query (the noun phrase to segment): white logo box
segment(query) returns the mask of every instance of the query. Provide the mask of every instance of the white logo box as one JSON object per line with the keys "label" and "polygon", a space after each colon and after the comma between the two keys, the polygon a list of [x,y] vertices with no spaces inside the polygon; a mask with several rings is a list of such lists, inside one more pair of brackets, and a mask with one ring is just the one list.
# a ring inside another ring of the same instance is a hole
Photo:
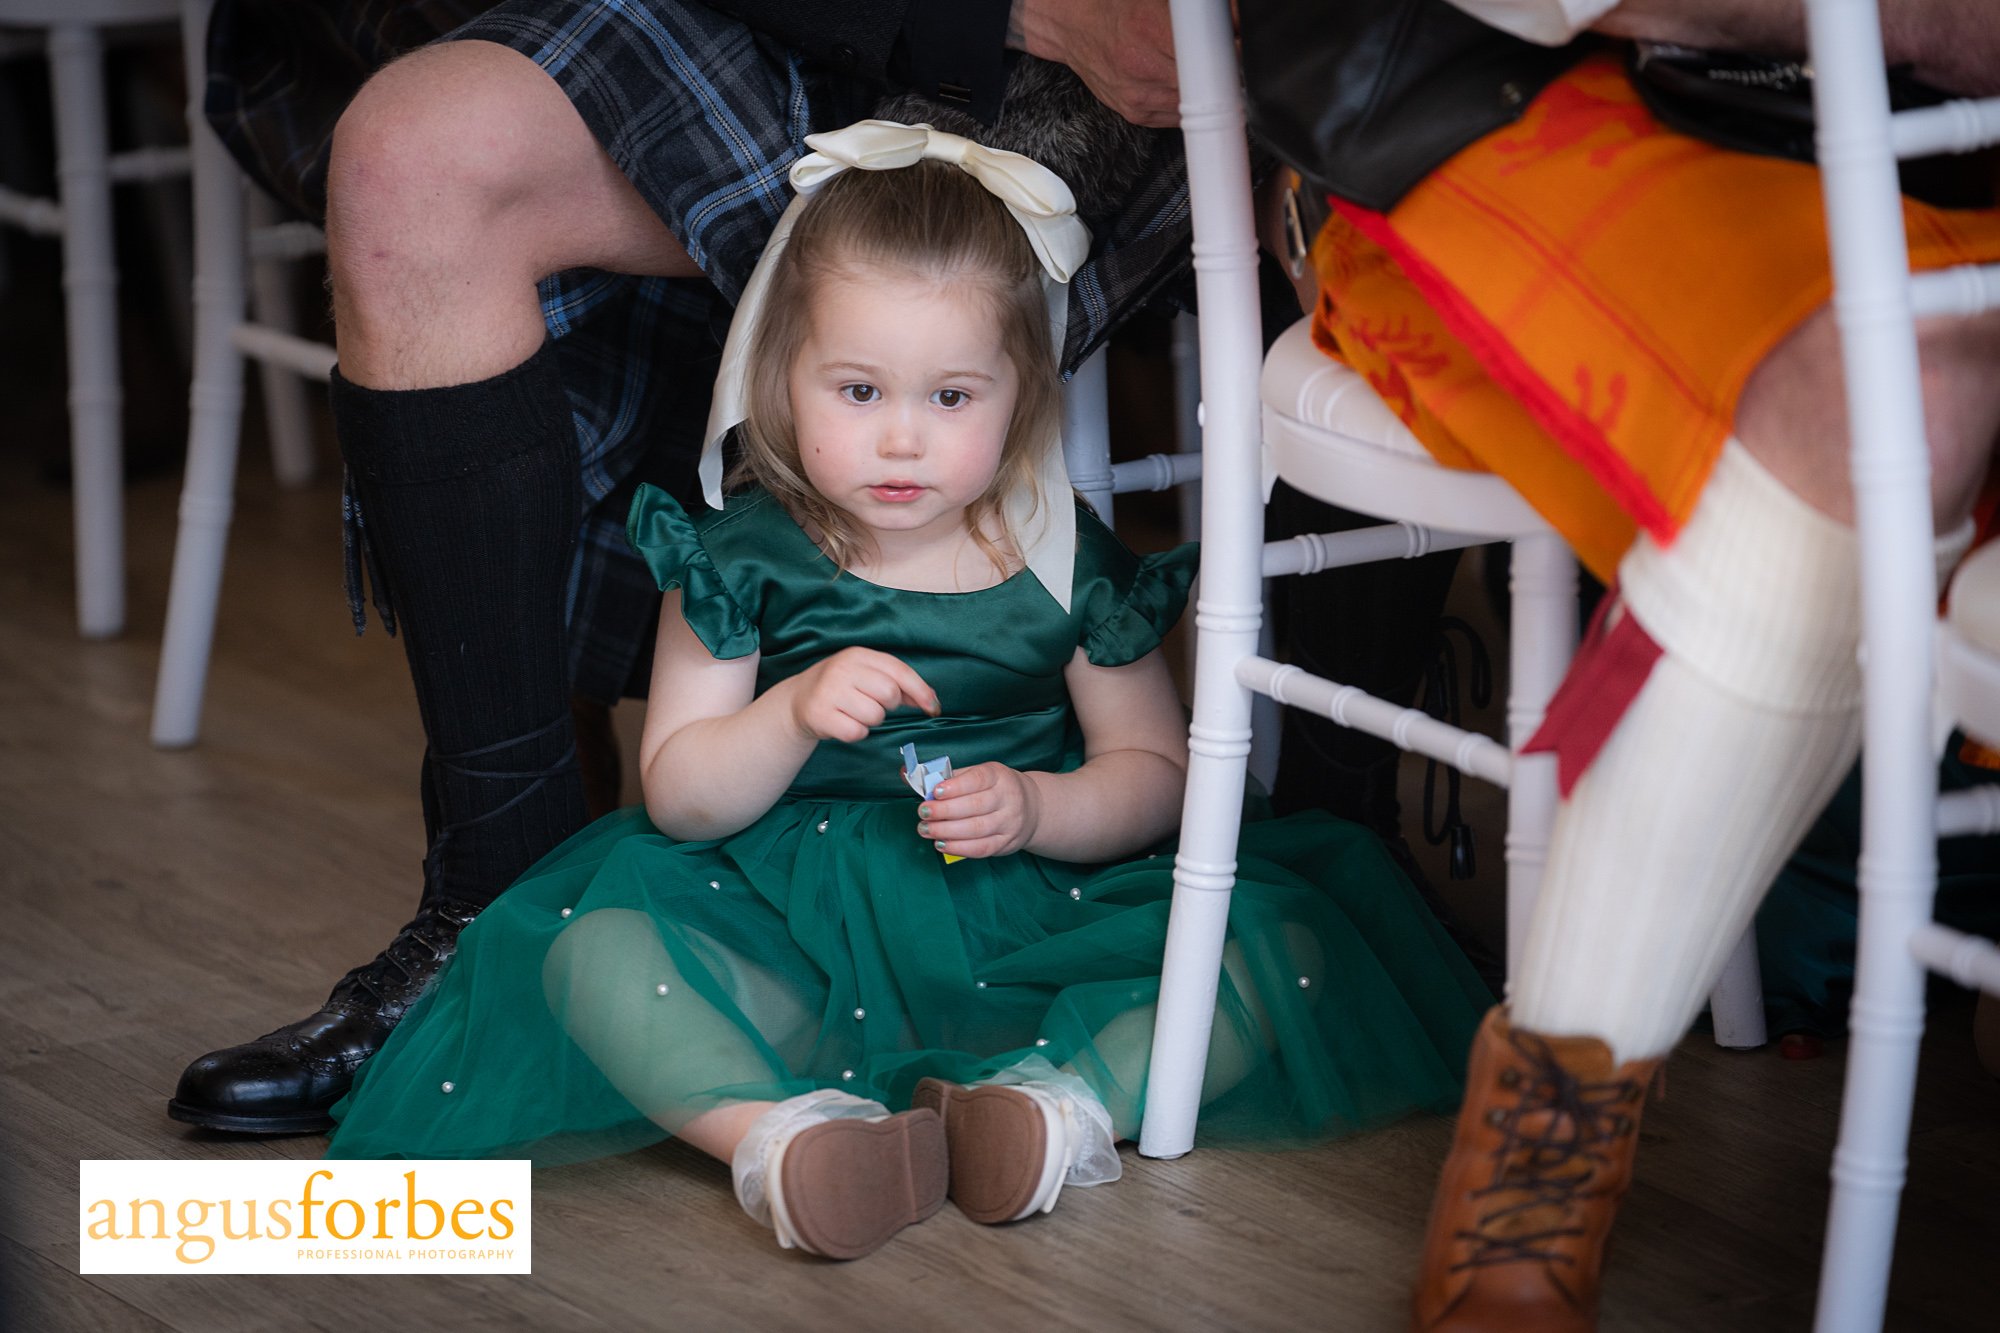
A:
{"label": "white logo box", "polygon": [[463,1273],[526,1274],[531,1272],[531,1194],[529,1161],[286,1160],[282,1161],[88,1160],[79,1162],[79,1273]]}

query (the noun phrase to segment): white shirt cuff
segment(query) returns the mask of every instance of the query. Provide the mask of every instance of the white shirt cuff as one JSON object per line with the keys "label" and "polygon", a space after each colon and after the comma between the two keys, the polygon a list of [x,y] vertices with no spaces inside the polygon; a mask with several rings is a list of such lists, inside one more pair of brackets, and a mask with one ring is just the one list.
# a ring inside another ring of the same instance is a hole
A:
{"label": "white shirt cuff", "polygon": [[1617,4],[1619,0],[1448,0],[1455,7],[1488,25],[1529,41],[1548,46],[1558,46],[1566,43],[1593,24]]}

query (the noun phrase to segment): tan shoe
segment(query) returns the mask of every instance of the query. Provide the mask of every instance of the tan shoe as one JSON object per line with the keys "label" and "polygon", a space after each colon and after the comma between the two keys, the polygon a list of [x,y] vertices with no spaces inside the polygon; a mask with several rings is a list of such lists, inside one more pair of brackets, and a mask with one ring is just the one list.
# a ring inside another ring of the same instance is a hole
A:
{"label": "tan shoe", "polygon": [[1006,1223],[1052,1210],[1065,1185],[1086,1188],[1116,1181],[1122,1173],[1111,1116],[1082,1078],[1059,1071],[1039,1057],[1032,1057],[970,1087],[929,1077],[917,1083],[914,1105],[934,1110],[944,1124],[950,1164],[950,1198],[969,1219],[984,1224]]}
{"label": "tan shoe", "polygon": [[771,1200],[777,1234],[812,1253],[839,1260],[852,1260],[873,1252],[904,1228],[934,1215],[945,1202],[947,1183],[945,1142],[939,1119],[928,1111],[914,1110],[879,1120],[834,1120],[802,1130],[785,1146],[772,1174]]}
{"label": "tan shoe", "polygon": [[944,1125],[950,1165],[949,1197],[970,1220],[986,1225],[1014,1221],[1052,1208],[1067,1169],[1068,1139],[1059,1111],[1018,1087],[987,1085],[967,1086],[924,1078],[915,1089],[913,1105],[935,1111]]}
{"label": "tan shoe", "polygon": [[1420,1333],[1480,1330],[1533,1330],[1537,1333],[1587,1333],[1596,1326],[1601,1261],[1618,1202],[1629,1185],[1641,1111],[1659,1059],[1615,1065],[1609,1047],[1596,1039],[1548,1037],[1511,1028],[1503,1008],[1495,1007],[1483,1023],[1471,1050],[1465,1098],[1434,1202],[1411,1324]]}
{"label": "tan shoe", "polygon": [[880,1104],[827,1089],[781,1102],[753,1124],[734,1154],[732,1172],[738,1199],[753,1218],[772,1227],[779,1244],[841,1261],[871,1254],[903,1228],[936,1214],[946,1199],[948,1165],[942,1123],[931,1110],[918,1109],[891,1116]]}

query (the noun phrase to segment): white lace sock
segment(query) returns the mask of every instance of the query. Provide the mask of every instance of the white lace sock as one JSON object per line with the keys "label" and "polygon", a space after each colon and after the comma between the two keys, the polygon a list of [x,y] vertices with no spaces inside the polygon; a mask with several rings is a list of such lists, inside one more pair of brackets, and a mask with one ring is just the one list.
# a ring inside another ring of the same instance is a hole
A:
{"label": "white lace sock", "polygon": [[[1684,1035],[1779,867],[1843,778],[1857,752],[1859,735],[1857,556],[1855,534],[1797,499],[1733,439],[1728,442],[1693,516],[1669,550],[1642,536],[1620,564],[1620,613],[1632,614],[1663,650],[1645,685],[1558,813],[1547,874],[1510,996],[1513,1023],[1522,1030],[1604,1039],[1620,1062],[1663,1055]],[[1969,540],[1969,529],[1939,541],[1940,567],[1948,569]]]}

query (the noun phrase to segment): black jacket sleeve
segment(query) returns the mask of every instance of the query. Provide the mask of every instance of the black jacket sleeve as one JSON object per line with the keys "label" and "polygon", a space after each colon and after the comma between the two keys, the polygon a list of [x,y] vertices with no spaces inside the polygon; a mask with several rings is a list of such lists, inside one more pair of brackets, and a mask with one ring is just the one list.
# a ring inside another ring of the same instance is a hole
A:
{"label": "black jacket sleeve", "polygon": [[960,106],[988,123],[997,115],[1008,66],[1005,42],[1010,0],[704,0],[712,9],[726,13],[838,73],[881,84],[907,88]]}
{"label": "black jacket sleeve", "polygon": [[1010,0],[953,0],[949,3],[915,1],[904,16],[899,43],[888,67],[892,80],[940,101],[957,105],[990,126],[998,117],[1010,60],[1005,46]]}

